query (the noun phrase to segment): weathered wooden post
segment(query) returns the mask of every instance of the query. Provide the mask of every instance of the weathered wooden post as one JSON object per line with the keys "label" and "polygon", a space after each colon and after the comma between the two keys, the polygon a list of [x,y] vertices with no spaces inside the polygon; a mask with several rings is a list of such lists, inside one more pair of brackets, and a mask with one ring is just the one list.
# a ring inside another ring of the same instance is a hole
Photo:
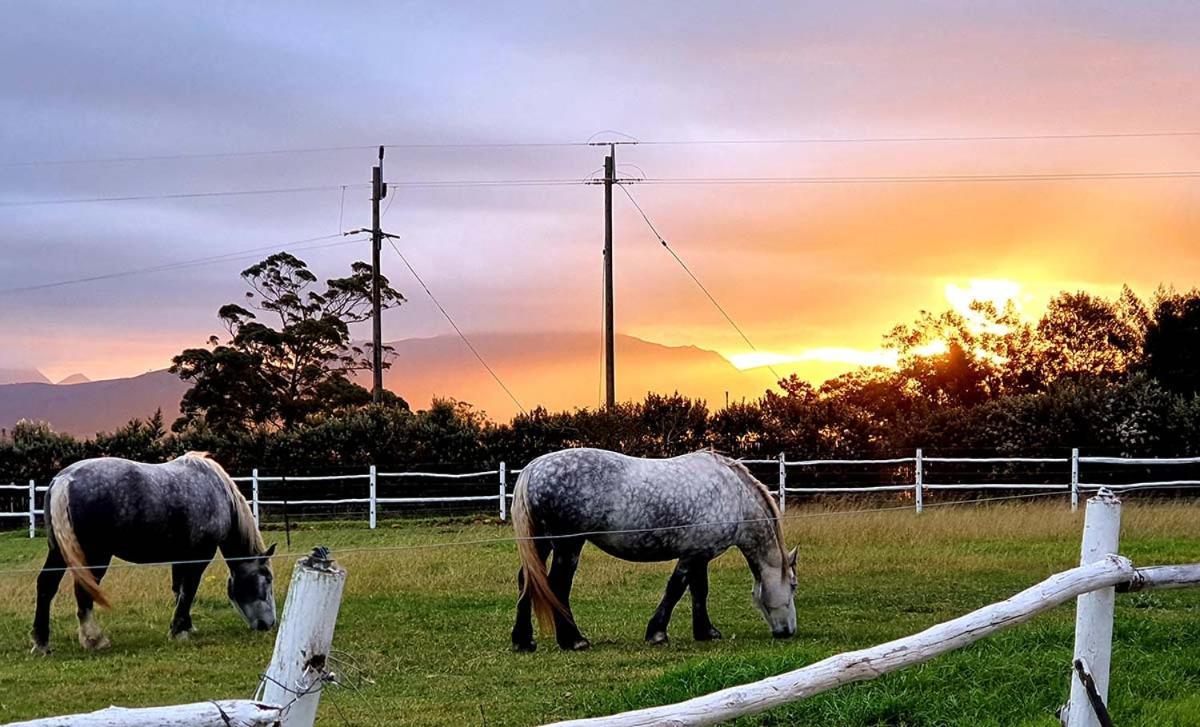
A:
{"label": "weathered wooden post", "polygon": [[1071,478],[1070,482],[1071,488],[1071,509],[1073,513],[1078,510],[1079,500],[1079,448],[1073,448],[1071,455]]}
{"label": "weathered wooden post", "polygon": [[252,510],[253,515],[256,522],[260,522],[259,517],[259,488],[258,469],[253,467],[251,476]]}
{"label": "weathered wooden post", "polygon": [[502,460],[499,465],[499,517],[501,521],[505,521],[507,512],[506,465]]}
{"label": "weathered wooden post", "polygon": [[36,537],[36,483],[34,479],[29,479],[28,502],[29,538],[32,539]]}
{"label": "weathered wooden post", "polygon": [[780,512],[784,513],[786,509],[786,462],[785,453],[781,452],[778,456],[778,503]]}
{"label": "weathered wooden post", "polygon": [[[1106,705],[1109,684],[1115,596],[1115,588],[1109,587],[1090,592],[1077,597],[1074,662],[1081,660],[1090,673],[1100,700]],[[1080,564],[1085,565],[1104,560],[1109,554],[1117,554],[1119,547],[1120,513],[1121,501],[1108,489],[1102,487],[1098,494],[1087,501],[1083,533]],[[1064,724],[1068,727],[1100,727],[1101,723],[1089,699],[1087,687],[1076,670],[1072,670],[1070,702],[1065,709]]]}
{"label": "weathered wooden post", "polygon": [[281,727],[310,727],[314,724],[321,690],[332,676],[327,668],[327,661],[346,578],[346,571],[329,558],[329,549],[318,547],[308,556],[297,561],[286,598],[272,657],[263,679],[261,700],[268,703],[284,705]]}
{"label": "weathered wooden post", "polygon": [[914,468],[915,472],[914,481],[914,490],[915,508],[917,513],[923,512],[924,500],[923,475],[923,452],[921,448],[917,448],[915,453]]}
{"label": "weathered wooden post", "polygon": [[5,727],[271,727],[278,724],[281,710],[278,706],[259,703],[249,700],[219,700],[182,705],[142,708],[126,708],[114,706],[86,714],[70,715],[10,723]]}
{"label": "weathered wooden post", "polygon": [[377,519],[377,470],[375,465],[371,465],[369,469],[369,529],[376,529]]}

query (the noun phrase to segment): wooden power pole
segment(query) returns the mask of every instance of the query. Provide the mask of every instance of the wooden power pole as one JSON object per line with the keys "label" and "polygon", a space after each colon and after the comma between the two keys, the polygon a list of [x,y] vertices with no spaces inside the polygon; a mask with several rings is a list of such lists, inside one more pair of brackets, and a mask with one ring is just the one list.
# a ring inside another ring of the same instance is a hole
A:
{"label": "wooden power pole", "polygon": [[380,257],[383,234],[381,229],[380,210],[380,201],[387,195],[387,185],[383,181],[383,169],[384,147],[379,146],[379,164],[373,168],[372,199],[372,302],[373,345],[372,356],[373,382],[372,399],[375,404],[381,403],[383,387],[383,351],[381,321]]}
{"label": "wooden power pole", "polygon": [[604,169],[605,209],[604,275],[605,325],[605,346],[606,406],[611,409],[615,404],[615,345],[613,279],[613,242],[612,199],[613,185],[616,179],[615,144],[609,144],[610,153],[605,159]]}

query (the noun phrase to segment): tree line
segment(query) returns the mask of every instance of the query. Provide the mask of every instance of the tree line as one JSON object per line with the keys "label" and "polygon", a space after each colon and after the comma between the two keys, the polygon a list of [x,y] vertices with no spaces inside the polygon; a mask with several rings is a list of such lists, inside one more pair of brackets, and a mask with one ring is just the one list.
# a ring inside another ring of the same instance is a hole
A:
{"label": "tree line", "polygon": [[[1145,301],[1126,288],[1113,300],[1084,292],[1063,292],[1052,299],[1039,321],[1025,321],[1014,307],[976,303],[968,311],[925,312],[885,334],[882,345],[896,354],[895,366],[862,368],[817,385],[790,376],[755,399],[717,408],[678,393],[656,393],[606,409],[534,410],[499,423],[462,401],[440,400],[418,411],[393,394],[377,405],[353,375],[369,368],[370,352],[351,343],[349,324],[363,320],[370,291],[369,268],[356,263],[347,277],[325,281],[323,289],[302,261],[283,252],[245,270],[248,306],[230,304],[219,309],[228,336],[176,355],[171,370],[193,385],[184,396],[179,418],[168,424],[161,412],[86,439],[58,433],[45,423],[22,422],[0,436],[0,481],[46,480],[73,460],[103,455],[158,462],[190,450],[210,451],[232,472],[321,473],[360,472],[371,463],[387,469],[461,470],[504,461],[517,466],[546,451],[591,445],[642,456],[669,456],[707,447],[743,457],[859,458],[909,454],[915,448],[955,454],[1065,454],[1071,447],[1117,456],[1200,455],[1200,292],[1161,289]],[[383,281],[385,306],[400,306],[405,298]]]}

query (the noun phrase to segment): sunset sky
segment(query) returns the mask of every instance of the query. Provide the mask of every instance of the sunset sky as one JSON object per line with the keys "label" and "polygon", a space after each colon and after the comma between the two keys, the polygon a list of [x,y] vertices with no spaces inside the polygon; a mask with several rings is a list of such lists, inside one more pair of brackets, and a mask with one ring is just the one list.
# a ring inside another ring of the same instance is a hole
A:
{"label": "sunset sky", "polygon": [[[55,379],[77,372],[101,379],[163,368],[172,355],[219,332],[214,311],[244,290],[237,275],[254,257],[22,292],[15,289],[328,236],[369,223],[370,145],[389,144],[385,176],[395,184],[383,224],[466,332],[598,331],[604,196],[597,185],[405,187],[405,181],[586,179],[603,164],[603,150],[589,146],[447,147],[439,143],[576,142],[621,132],[646,142],[1024,136],[1196,132],[1170,135],[973,141],[851,141],[765,144],[647,143],[618,149],[622,174],[660,179],[1200,172],[1200,6],[1195,2],[1019,3],[897,2],[818,4],[668,3],[564,3],[197,4],[53,2],[10,6],[0,33],[0,367],[33,366]],[[853,363],[887,360],[879,339],[892,325],[989,291],[1007,291],[1033,317],[1056,290],[1085,289],[1108,295],[1127,283],[1143,294],[1162,284],[1188,289],[1200,282],[1200,177],[1138,179],[635,185],[630,190],[662,233],[764,354],[758,359],[660,246],[623,194],[615,197],[618,330],[656,342],[713,348],[737,363],[797,361],[815,379]],[[452,331],[386,247],[384,269],[412,302],[385,318],[385,338],[425,337]],[[321,275],[340,275],[370,247],[353,243],[296,252]],[[54,200],[321,186],[316,192],[41,205]],[[193,154],[357,146],[307,153],[175,158]],[[58,164],[117,157],[140,160]]]}

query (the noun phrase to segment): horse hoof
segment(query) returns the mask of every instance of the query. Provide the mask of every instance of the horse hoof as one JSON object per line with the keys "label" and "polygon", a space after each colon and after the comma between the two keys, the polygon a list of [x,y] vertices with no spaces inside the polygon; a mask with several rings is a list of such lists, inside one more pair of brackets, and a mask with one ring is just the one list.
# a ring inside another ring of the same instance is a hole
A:
{"label": "horse hoof", "polygon": [[589,641],[585,638],[580,638],[573,643],[570,647],[571,650],[576,651],[581,651],[588,650],[591,645]]}
{"label": "horse hoof", "polygon": [[664,631],[660,631],[649,635],[646,640],[647,644],[654,646],[665,645],[669,643],[669,639],[667,633]]}
{"label": "horse hoof", "polygon": [[706,641],[721,640],[723,637],[720,631],[714,627],[710,627],[705,631],[698,631],[694,633],[694,639],[697,641]]}
{"label": "horse hoof", "polygon": [[512,649],[514,653],[532,653],[536,651],[536,642],[532,641],[525,643],[512,643]]}
{"label": "horse hoof", "polygon": [[90,651],[97,651],[104,650],[110,647],[111,643],[108,637],[103,634],[81,634],[79,640],[83,649]]}
{"label": "horse hoof", "polygon": [[190,630],[183,630],[185,631],[174,632],[169,635],[169,639],[176,641],[186,641],[190,638],[192,631]]}
{"label": "horse hoof", "polygon": [[40,644],[34,643],[29,653],[45,656],[48,656],[53,652],[48,644]]}

